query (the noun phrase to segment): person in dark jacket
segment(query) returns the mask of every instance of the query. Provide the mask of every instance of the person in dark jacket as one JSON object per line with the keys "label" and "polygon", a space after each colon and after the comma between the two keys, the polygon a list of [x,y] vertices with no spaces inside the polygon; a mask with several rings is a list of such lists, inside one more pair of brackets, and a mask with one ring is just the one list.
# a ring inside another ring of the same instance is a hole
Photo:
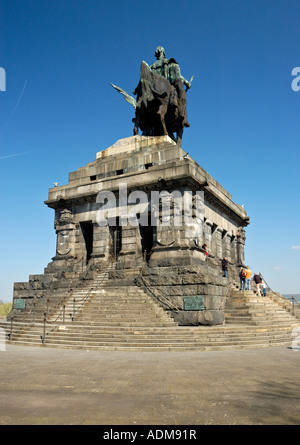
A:
{"label": "person in dark jacket", "polygon": [[258,274],[254,273],[252,281],[256,284],[256,289],[258,297],[259,296],[261,296],[261,288],[260,290],[261,286],[262,280],[260,276]]}
{"label": "person in dark jacket", "polygon": [[239,275],[240,279],[240,289],[241,291],[245,290],[245,279],[246,277],[245,270],[242,268]]}
{"label": "person in dark jacket", "polygon": [[224,259],[223,257],[222,264],[222,269],[224,273],[224,277],[227,277],[228,275],[228,261],[226,256]]}

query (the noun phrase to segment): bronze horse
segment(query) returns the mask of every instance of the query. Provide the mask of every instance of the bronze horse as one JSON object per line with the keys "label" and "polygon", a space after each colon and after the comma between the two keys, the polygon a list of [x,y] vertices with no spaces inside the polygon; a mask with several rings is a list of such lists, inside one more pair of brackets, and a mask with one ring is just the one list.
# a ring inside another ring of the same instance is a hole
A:
{"label": "bronze horse", "polygon": [[[133,105],[135,109],[134,128],[134,135],[138,134],[139,128],[143,135],[151,136],[168,135],[179,144],[181,144],[184,127],[188,126],[186,115],[186,98],[182,82],[179,78],[171,85],[165,77],[151,70],[147,63],[143,61],[141,64],[141,70],[140,81],[133,94],[137,96],[136,100],[122,89],[111,84],[118,91],[123,95],[126,101]],[[174,132],[177,136],[175,139]]]}

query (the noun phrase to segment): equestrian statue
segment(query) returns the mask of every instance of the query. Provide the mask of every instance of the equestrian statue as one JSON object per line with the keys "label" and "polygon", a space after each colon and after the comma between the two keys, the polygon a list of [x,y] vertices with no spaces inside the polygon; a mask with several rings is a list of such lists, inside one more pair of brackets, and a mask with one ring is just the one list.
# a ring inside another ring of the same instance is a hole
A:
{"label": "equestrian statue", "polygon": [[140,81],[133,93],[136,97],[136,99],[114,84],[111,84],[116,90],[122,94],[126,101],[132,105],[135,109],[134,128],[133,135],[137,135],[140,128],[144,136],[153,136],[168,135],[179,144],[181,144],[183,132],[184,128],[190,126],[188,122],[186,107],[186,91],[190,88],[194,75],[189,82],[181,75],[179,66],[175,59],[166,59],[164,47],[158,46],[155,53],[157,59],[150,67],[146,62],[142,61],[141,66]]}

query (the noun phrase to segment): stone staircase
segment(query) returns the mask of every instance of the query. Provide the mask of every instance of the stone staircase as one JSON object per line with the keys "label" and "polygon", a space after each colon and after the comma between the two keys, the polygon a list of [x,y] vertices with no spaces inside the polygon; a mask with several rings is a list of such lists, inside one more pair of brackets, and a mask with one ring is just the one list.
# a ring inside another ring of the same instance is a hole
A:
{"label": "stone staircase", "polygon": [[224,315],[226,324],[255,325],[271,325],[275,324],[288,325],[297,322],[296,318],[287,310],[287,306],[283,302],[274,300],[273,293],[266,297],[257,295],[252,291],[240,291],[232,290],[230,296],[227,300]]}
{"label": "stone staircase", "polygon": [[[11,344],[94,350],[162,351],[212,350],[242,348],[253,348],[273,346],[290,346],[292,341],[292,331],[294,327],[300,326],[300,322],[270,297],[258,297],[252,292],[239,292],[233,289],[225,307],[225,324],[221,326],[178,326],[158,302],[143,289],[133,284],[134,271],[124,279],[110,279],[104,274],[96,278],[91,285],[80,286],[65,303],[65,313],[63,318],[61,312],[53,313],[45,326],[40,318],[33,324],[24,324],[13,334]],[[0,326],[9,332],[9,322],[1,322]],[[74,313],[74,296],[77,302]]]}
{"label": "stone staircase", "polygon": [[86,305],[93,296],[96,295],[99,289],[104,286],[108,279],[109,275],[108,271],[107,271],[100,274],[94,278],[92,284],[88,282],[84,285],[79,286],[71,292],[67,299],[64,301],[64,305],[59,310],[52,313],[47,317],[49,323],[60,323],[60,324],[64,321],[69,321],[74,319]]}

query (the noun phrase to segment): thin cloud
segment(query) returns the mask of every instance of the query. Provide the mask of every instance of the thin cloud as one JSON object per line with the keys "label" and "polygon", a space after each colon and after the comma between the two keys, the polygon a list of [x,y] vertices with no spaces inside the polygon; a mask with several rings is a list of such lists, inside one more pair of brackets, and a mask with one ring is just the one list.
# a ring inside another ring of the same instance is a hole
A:
{"label": "thin cloud", "polygon": [[12,112],[3,128],[0,134],[0,137],[2,137],[11,120],[19,105],[22,98],[27,84],[27,79],[24,84],[23,88],[20,94],[16,104]]}
{"label": "thin cloud", "polygon": [[274,266],[274,268],[273,269],[278,271],[283,269],[283,267],[281,266]]}
{"label": "thin cloud", "polygon": [[300,250],[300,245],[294,245],[296,246],[291,246],[291,249],[294,250]]}
{"label": "thin cloud", "polygon": [[36,150],[31,150],[33,151],[28,151],[20,153],[18,153],[10,155],[0,157],[0,160],[13,157],[19,156],[31,153]]}

